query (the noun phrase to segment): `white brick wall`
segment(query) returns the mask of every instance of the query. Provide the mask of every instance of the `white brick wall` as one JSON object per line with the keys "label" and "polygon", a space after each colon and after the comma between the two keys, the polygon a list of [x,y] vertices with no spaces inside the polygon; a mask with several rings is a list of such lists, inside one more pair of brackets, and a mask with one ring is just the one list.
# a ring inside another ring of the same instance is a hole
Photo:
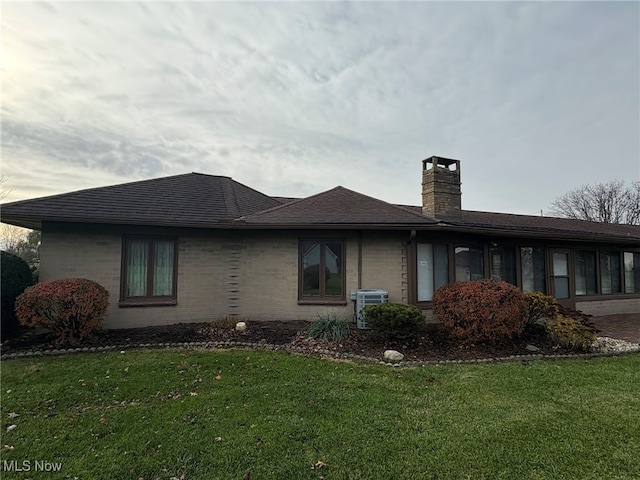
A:
{"label": "white brick wall", "polygon": [[[134,230],[138,233],[145,233],[134,227],[119,229],[80,226],[73,229],[45,228],[42,235],[40,281],[59,278],[84,277],[98,282],[110,292],[110,305],[105,324],[106,328],[123,328],[152,325],[210,321],[222,315],[237,315],[256,320],[315,320],[319,315],[334,313],[349,317],[355,312],[348,293],[359,288],[358,248],[361,240],[361,288],[388,289],[390,302],[408,303],[406,232],[363,232],[360,237],[355,231],[338,232],[335,237],[346,239],[346,306],[298,305],[298,238],[313,238],[315,233],[253,231],[237,232],[212,231],[178,234],[178,306],[119,308],[122,234]],[[576,302],[576,308],[594,316],[620,313],[640,313],[640,300],[636,298],[602,299]],[[425,311],[430,322],[436,321],[431,311]],[[145,232],[159,234],[165,233],[154,229]]]}
{"label": "white brick wall", "polygon": [[[358,235],[354,232],[339,232],[336,237],[346,239],[346,306],[298,305],[298,242],[300,237],[314,236],[288,232],[216,232],[197,234],[179,235],[178,264],[178,306],[119,308],[121,256],[123,230],[111,234],[105,229],[92,229],[69,231],[45,228],[42,237],[40,280],[44,281],[57,278],[80,277],[88,278],[102,284],[110,293],[110,305],[105,323],[106,328],[121,328],[189,322],[210,321],[219,316],[235,314],[257,320],[315,320],[319,314],[335,313],[349,317],[354,311],[353,302],[349,300],[349,291],[358,289]],[[406,255],[401,234],[365,232],[362,237],[362,288],[382,288],[388,290],[390,302],[407,302]]]}

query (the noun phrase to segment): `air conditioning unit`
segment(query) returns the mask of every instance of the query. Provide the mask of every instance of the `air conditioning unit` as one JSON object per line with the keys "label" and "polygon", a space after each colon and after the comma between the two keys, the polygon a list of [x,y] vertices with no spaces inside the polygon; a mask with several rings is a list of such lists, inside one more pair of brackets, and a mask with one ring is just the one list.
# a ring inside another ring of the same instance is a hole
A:
{"label": "air conditioning unit", "polygon": [[364,316],[364,308],[368,306],[384,303],[388,303],[388,291],[377,289],[361,289],[356,291],[351,292],[350,298],[355,301],[356,318],[357,322],[357,328],[362,329],[368,329]]}

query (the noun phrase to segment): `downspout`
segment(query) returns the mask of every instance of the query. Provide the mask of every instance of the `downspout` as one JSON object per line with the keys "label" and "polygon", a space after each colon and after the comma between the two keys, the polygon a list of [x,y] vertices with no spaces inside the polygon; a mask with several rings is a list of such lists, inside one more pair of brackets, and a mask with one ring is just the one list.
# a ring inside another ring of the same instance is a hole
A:
{"label": "downspout", "polygon": [[362,252],[363,234],[362,230],[357,230],[358,253],[358,263],[357,284],[357,288],[360,289],[362,288]]}

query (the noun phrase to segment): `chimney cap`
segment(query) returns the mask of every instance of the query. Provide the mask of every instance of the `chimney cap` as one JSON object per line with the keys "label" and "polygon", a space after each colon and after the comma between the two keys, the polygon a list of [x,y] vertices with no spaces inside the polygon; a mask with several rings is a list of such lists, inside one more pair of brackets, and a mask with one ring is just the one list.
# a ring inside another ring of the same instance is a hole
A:
{"label": "chimney cap", "polygon": [[441,157],[436,156],[432,156],[422,161],[423,165],[423,170],[427,170],[427,164],[435,166],[441,166],[447,168],[453,165],[455,165],[454,171],[455,170],[459,169],[460,161],[458,160]]}

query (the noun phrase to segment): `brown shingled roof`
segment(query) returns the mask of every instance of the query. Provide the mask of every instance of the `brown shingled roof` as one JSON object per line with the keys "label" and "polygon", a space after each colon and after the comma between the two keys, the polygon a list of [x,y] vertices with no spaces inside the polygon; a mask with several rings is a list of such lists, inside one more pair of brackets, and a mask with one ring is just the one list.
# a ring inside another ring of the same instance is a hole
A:
{"label": "brown shingled roof", "polygon": [[[545,216],[541,216],[462,210],[460,219],[456,220],[451,218],[441,219],[443,225],[450,229],[465,230],[490,230],[496,233],[509,233],[521,236],[525,234],[549,236],[551,234],[566,236],[589,238],[593,240],[603,239],[628,240],[636,242],[640,240],[640,226],[621,224],[611,224]],[[418,213],[422,211],[422,207],[401,205],[405,209]]]}
{"label": "brown shingled roof", "polygon": [[2,206],[1,216],[3,222],[39,229],[42,221],[50,220],[55,221],[134,224],[147,225],[207,227],[230,221],[235,218],[279,205],[278,201],[227,177],[193,173],[91,189],[11,203]]}
{"label": "brown shingled roof", "polygon": [[514,232],[525,232],[541,234],[559,234],[580,237],[588,236],[596,240],[600,239],[635,240],[640,240],[640,226],[613,224],[553,217],[535,216],[473,211],[463,211],[460,224],[468,227],[485,228]]}
{"label": "brown shingled roof", "polygon": [[362,228],[461,231],[524,237],[539,237],[573,239],[585,241],[613,241],[640,245],[640,226],[608,224],[550,217],[471,211],[462,211],[460,218],[434,218],[423,215],[421,207],[394,205],[341,187],[337,187],[310,197],[299,199],[267,196],[227,177],[193,173],[80,191],[11,203],[2,206],[1,217],[3,222],[30,228],[41,228],[41,221],[55,221],[214,228]]}
{"label": "brown shingled roof", "polygon": [[395,205],[338,186],[332,189],[307,198],[291,201],[271,209],[239,218],[234,224],[252,226],[302,226],[313,227],[335,225],[359,226],[366,225],[383,227],[402,226],[420,226],[436,222],[436,220]]}

